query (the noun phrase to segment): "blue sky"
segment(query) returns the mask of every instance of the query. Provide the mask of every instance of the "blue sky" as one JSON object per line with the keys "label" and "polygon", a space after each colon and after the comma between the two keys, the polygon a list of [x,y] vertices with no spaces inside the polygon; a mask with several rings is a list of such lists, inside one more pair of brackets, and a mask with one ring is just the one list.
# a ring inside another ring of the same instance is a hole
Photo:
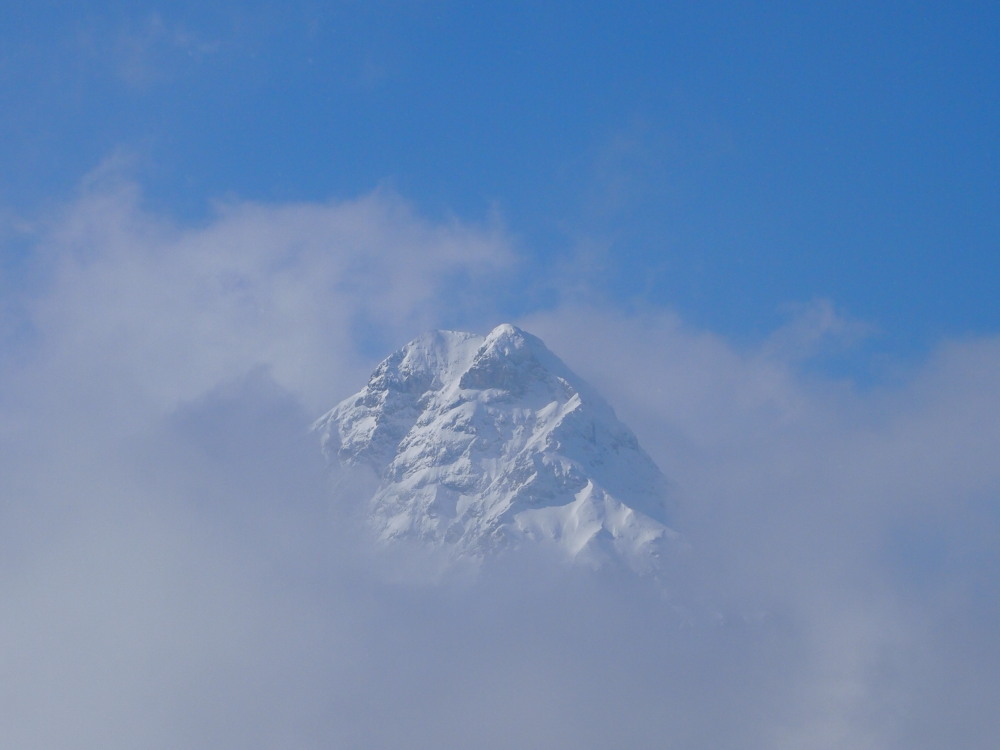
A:
{"label": "blue sky", "polygon": [[[587,292],[620,305],[673,309],[690,322],[738,341],[758,341],[783,322],[791,307],[823,298],[873,333],[854,361],[856,375],[871,355],[920,356],[944,337],[996,332],[999,325],[1000,166],[997,161],[1000,11],[991,3],[512,3],[427,2],[80,4],[37,3],[7,7],[0,35],[0,210],[25,222],[73,196],[86,176],[112,156],[127,154],[148,208],[183,223],[204,221],[218,200],[237,199],[269,203],[350,199],[386,185],[430,218],[500,219],[515,238],[524,264],[498,303],[498,316],[514,317],[555,303],[547,279],[571,266],[584,273]],[[21,236],[8,230],[6,255],[16,254]]]}

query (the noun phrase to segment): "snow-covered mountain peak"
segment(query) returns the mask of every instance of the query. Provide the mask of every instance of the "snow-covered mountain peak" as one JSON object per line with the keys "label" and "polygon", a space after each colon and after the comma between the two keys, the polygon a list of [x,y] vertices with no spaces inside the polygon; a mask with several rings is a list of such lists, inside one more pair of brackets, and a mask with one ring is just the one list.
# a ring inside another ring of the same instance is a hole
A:
{"label": "snow-covered mountain peak", "polygon": [[549,352],[541,340],[510,324],[504,324],[497,327],[486,336],[468,368],[461,378],[460,387],[464,389],[485,390],[492,389],[506,391],[516,395],[524,394],[530,386],[566,374],[567,368]]}
{"label": "snow-covered mountain peak", "polygon": [[666,480],[613,410],[536,337],[510,324],[499,325],[485,336],[442,330],[420,336],[381,362],[362,391],[339,404],[315,424],[330,465],[337,471],[365,470],[374,477],[373,495],[365,500],[372,524],[381,540],[414,539],[475,558],[531,542],[555,547],[570,559],[596,566],[615,558],[643,571],[650,568],[675,535],[668,527]]}
{"label": "snow-covered mountain peak", "polygon": [[451,380],[466,368],[479,344],[479,338],[472,334],[449,331],[434,331],[422,335],[383,361],[376,369],[369,384],[373,391],[404,388],[411,391],[423,391]]}

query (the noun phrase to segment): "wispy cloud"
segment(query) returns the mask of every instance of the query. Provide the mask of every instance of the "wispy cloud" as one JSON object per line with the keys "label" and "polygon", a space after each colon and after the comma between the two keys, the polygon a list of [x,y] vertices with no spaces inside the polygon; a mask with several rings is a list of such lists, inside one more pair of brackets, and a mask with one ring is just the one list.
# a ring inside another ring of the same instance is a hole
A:
{"label": "wispy cloud", "polygon": [[768,337],[762,348],[763,355],[791,362],[804,360],[826,351],[849,348],[865,338],[875,333],[875,327],[860,320],[852,318],[836,308],[830,300],[818,299],[806,304],[787,305],[786,309],[788,314],[787,322]]}
{"label": "wispy cloud", "polygon": [[102,61],[114,76],[129,88],[144,91],[175,78],[177,74],[193,65],[199,65],[222,52],[226,46],[223,38],[207,34],[156,11],[135,16],[112,27],[102,23],[92,23],[81,26],[77,39],[78,46],[88,57]]}

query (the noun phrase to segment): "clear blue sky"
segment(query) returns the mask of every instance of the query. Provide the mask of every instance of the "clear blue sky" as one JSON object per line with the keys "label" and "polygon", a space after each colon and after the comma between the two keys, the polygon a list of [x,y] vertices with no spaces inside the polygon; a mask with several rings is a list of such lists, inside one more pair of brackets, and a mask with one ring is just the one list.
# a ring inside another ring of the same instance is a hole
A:
{"label": "clear blue sky", "polygon": [[[1000,331],[1000,53],[1000,6],[985,2],[754,3],[428,2],[3,3],[0,39],[0,215],[27,220],[72,195],[85,175],[115,152],[138,155],[138,176],[150,207],[184,222],[204,219],[215,199],[230,197],[270,202],[351,198],[387,184],[429,216],[481,220],[495,211],[518,239],[529,275],[543,275],[582,247],[595,247],[600,293],[619,303],[671,307],[691,322],[737,340],[760,337],[777,324],[786,305],[822,298],[880,331],[870,345],[899,357],[921,352],[942,338]],[[17,232],[4,233],[8,261],[18,253]],[[512,302],[512,316],[544,301]]]}

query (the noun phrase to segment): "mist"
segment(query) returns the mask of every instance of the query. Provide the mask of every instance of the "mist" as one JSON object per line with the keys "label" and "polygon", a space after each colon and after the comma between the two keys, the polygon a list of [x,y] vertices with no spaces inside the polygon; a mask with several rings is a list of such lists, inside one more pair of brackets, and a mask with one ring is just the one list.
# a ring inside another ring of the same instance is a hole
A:
{"label": "mist", "polygon": [[869,388],[808,372],[801,362],[859,330],[826,303],[807,309],[766,342],[742,348],[659,309],[629,313],[564,294],[556,306],[518,320],[603,393],[670,478],[680,507],[677,525],[690,547],[661,585],[621,573],[564,570],[531,553],[471,571],[450,568],[422,551],[373,549],[356,514],[361,498],[333,488],[309,425],[322,411],[360,388],[377,359],[422,331],[464,318],[484,330],[503,312],[489,289],[516,266],[516,244],[500,227],[424,220],[397,196],[380,191],[350,202],[275,206],[233,203],[203,226],[184,227],[143,208],[135,185],[116,181],[90,186],[36,229],[25,282],[5,300],[0,385],[0,634],[4,672],[0,738],[7,747],[156,748],[418,747],[921,748],[988,746],[1000,731],[992,707],[1000,696],[997,579],[1000,572],[1000,393],[1000,339],[949,341],[894,380]]}

